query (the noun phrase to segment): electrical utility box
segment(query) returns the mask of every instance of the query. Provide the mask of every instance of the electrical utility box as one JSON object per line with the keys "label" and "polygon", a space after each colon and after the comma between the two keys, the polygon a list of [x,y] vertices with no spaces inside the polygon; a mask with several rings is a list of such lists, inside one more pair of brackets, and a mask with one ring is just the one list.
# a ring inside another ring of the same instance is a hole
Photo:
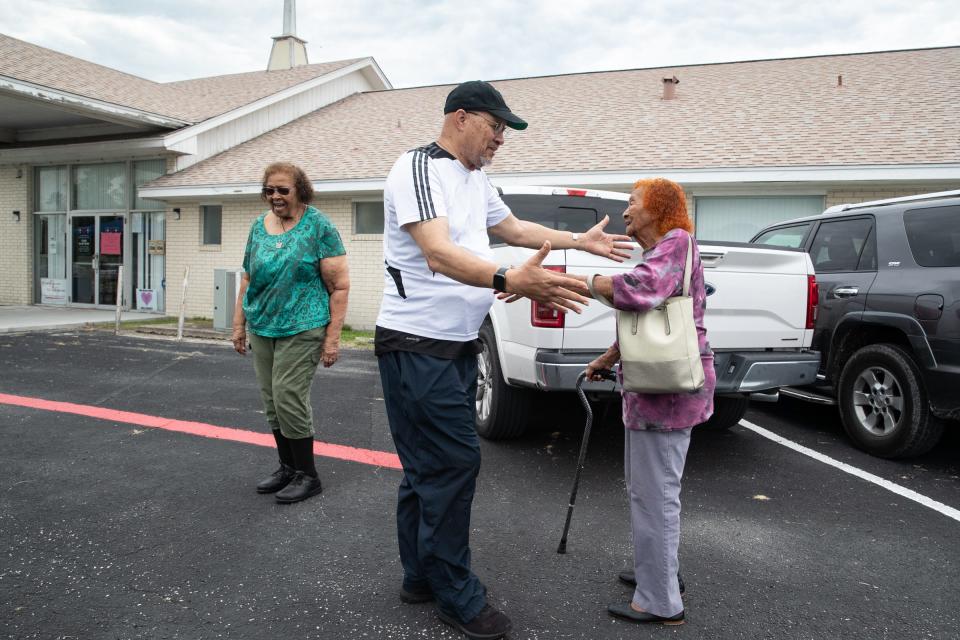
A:
{"label": "electrical utility box", "polygon": [[234,311],[243,269],[214,269],[214,303],[213,326],[216,331],[232,331]]}

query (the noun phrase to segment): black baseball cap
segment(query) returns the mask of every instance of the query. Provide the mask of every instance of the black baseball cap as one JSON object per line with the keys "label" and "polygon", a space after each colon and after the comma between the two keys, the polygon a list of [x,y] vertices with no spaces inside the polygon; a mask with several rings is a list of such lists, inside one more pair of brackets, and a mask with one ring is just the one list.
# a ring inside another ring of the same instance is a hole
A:
{"label": "black baseball cap", "polygon": [[528,123],[511,112],[500,92],[487,82],[477,80],[462,83],[453,89],[447,96],[444,108],[444,114],[452,113],[460,109],[467,111],[484,111],[502,119],[511,129],[522,130],[528,127]]}

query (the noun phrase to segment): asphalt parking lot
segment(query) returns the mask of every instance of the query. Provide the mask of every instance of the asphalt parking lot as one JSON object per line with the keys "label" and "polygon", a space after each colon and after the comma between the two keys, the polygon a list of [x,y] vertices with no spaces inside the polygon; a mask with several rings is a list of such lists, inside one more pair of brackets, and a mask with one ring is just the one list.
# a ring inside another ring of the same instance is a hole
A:
{"label": "asphalt parking lot", "polygon": [[[147,422],[203,429],[210,425],[266,435],[251,363],[234,353],[226,343],[173,342],[86,331],[0,335],[0,639],[232,638],[457,638],[428,605],[401,604],[393,515],[398,470],[342,457],[317,458],[326,491],[320,497],[287,507],[254,492],[253,485],[276,465],[270,449],[247,442],[137,424]],[[750,410],[748,422],[930,500],[927,505],[738,426],[722,434],[695,433],[684,477],[681,558],[686,584],[686,626],[639,628],[608,617],[605,605],[630,598],[614,575],[630,563],[629,530],[622,478],[622,430],[614,416],[595,425],[565,556],[556,552],[584,421],[575,401],[558,403],[522,440],[483,444],[484,461],[474,508],[472,540],[474,568],[489,588],[491,600],[515,621],[511,638],[957,638],[960,607],[960,522],[949,514],[960,507],[960,440],[955,432],[934,452],[918,460],[896,462],[873,459],[849,447],[831,409],[786,401]],[[368,451],[392,453],[373,353],[349,350],[334,368],[318,372],[313,395],[319,442]]]}

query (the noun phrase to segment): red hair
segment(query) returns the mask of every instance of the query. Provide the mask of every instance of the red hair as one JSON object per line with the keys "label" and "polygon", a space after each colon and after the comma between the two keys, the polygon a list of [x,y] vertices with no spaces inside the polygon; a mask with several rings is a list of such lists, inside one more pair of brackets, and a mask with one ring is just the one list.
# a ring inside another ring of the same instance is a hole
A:
{"label": "red hair", "polygon": [[680,185],[667,179],[658,177],[637,180],[634,185],[634,189],[643,189],[641,207],[651,214],[656,221],[658,234],[662,235],[675,228],[681,228],[692,234],[694,230],[694,225],[687,212],[686,199],[685,193]]}

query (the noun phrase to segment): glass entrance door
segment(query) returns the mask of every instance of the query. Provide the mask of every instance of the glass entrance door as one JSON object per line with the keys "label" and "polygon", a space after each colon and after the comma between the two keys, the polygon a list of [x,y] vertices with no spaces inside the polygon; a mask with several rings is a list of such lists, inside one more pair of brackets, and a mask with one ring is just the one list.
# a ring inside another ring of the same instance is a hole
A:
{"label": "glass entrance door", "polygon": [[71,222],[71,300],[75,304],[116,305],[118,267],[123,264],[124,232],[124,216],[115,214],[72,215]]}
{"label": "glass entrance door", "polygon": [[115,306],[117,302],[117,281],[119,266],[123,264],[123,231],[124,217],[120,215],[100,215],[98,227],[99,258],[98,279],[98,304]]}

